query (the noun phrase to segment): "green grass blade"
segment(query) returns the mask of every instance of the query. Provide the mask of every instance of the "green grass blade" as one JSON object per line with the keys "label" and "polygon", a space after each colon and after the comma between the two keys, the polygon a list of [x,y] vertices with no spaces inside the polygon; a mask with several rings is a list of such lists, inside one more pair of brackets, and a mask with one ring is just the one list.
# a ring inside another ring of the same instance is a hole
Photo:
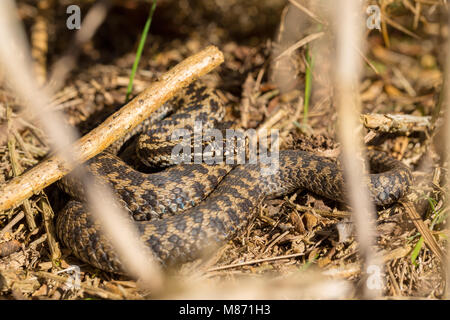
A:
{"label": "green grass blade", "polygon": [[311,92],[312,80],[312,74],[314,62],[314,58],[311,53],[311,50],[308,48],[306,52],[306,60],[307,62],[305,78],[305,91],[303,119],[303,124],[306,125],[308,118],[309,104]]}
{"label": "green grass blade", "polygon": [[142,53],[144,47],[148,32],[149,31],[153,15],[156,8],[156,4],[157,0],[153,0],[153,3],[151,8],[143,31],[141,37],[132,69],[126,94],[126,102],[128,102],[130,94],[131,94],[133,85],[133,82],[137,69]]}
{"label": "green grass blade", "polygon": [[417,265],[416,260],[419,254],[424,242],[424,238],[421,236],[419,240],[413,250],[411,254],[411,261],[416,267]]}

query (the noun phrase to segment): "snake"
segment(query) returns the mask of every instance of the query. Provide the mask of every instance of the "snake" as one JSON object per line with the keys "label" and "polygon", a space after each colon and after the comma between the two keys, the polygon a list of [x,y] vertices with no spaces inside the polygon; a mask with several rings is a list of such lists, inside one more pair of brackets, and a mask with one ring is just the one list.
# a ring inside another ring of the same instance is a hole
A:
{"label": "snake", "polygon": [[[124,209],[128,212],[142,242],[152,253],[161,265],[168,267],[195,260],[214,250],[243,233],[265,199],[274,198],[300,190],[306,190],[335,201],[346,202],[347,192],[344,172],[337,160],[300,150],[280,150],[277,155],[277,170],[271,174],[261,174],[272,164],[262,161],[241,164],[221,162],[212,164],[192,162],[173,163],[171,153],[178,140],[173,138],[174,132],[179,129],[193,130],[196,122],[201,121],[205,128],[213,128],[225,120],[225,105],[218,91],[207,86],[198,80],[182,90],[171,100],[161,107],[161,111],[143,122],[125,137],[85,163],[91,174],[111,187]],[[102,232],[100,223],[89,211],[82,186],[75,176],[69,175],[59,181],[59,186],[72,197],[57,215],[56,232],[60,240],[81,260],[104,271],[121,274],[127,273],[120,257],[114,249],[110,238]],[[380,151],[368,150],[366,154],[372,173],[365,175],[370,197],[374,204],[380,206],[391,205],[406,195],[412,182],[412,175],[408,166]],[[163,169],[138,170],[123,158],[122,154],[134,154],[134,160],[154,168],[162,165]]]}

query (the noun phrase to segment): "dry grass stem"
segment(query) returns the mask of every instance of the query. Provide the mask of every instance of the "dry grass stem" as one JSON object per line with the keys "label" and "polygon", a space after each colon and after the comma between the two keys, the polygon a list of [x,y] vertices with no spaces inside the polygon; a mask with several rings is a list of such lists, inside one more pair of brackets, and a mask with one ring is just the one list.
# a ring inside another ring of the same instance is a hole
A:
{"label": "dry grass stem", "polygon": [[46,199],[42,198],[39,201],[39,206],[41,210],[44,224],[47,237],[47,242],[49,246],[50,250],[51,256],[52,261],[54,261],[61,258],[61,252],[57,241],[53,223],[54,213],[50,205],[48,204]]}
{"label": "dry grass stem", "polygon": [[233,264],[222,266],[211,268],[206,271],[210,272],[222,270],[238,267],[255,264],[265,262],[274,261],[284,259],[288,259],[305,255],[305,253],[294,253],[296,254],[291,254],[287,255],[279,256],[274,257],[257,259],[240,263]]}
{"label": "dry grass stem", "polygon": [[21,221],[24,217],[25,216],[23,212],[19,212],[1,231],[0,229],[0,239],[2,239],[3,235],[11,230],[17,223]]}
{"label": "dry grass stem", "polygon": [[408,215],[420,233],[423,237],[427,245],[430,249],[438,258],[441,262],[445,262],[445,256],[436,241],[430,229],[426,225],[414,207],[412,203],[406,201],[401,203],[405,208]]}
{"label": "dry grass stem", "polygon": [[[372,247],[375,243],[374,210],[369,197],[367,187],[364,182],[364,175],[361,162],[355,156],[362,153],[362,138],[354,133],[357,132],[359,107],[356,95],[358,91],[358,82],[360,71],[360,57],[354,47],[359,48],[362,43],[362,35],[357,13],[362,11],[359,3],[351,0],[344,0],[336,8],[333,16],[337,27],[337,46],[335,75],[334,79],[337,93],[338,115],[338,133],[339,139],[342,144],[342,154],[344,173],[346,178],[349,201],[352,206],[360,253],[363,259],[364,268],[374,268],[381,269],[375,258]],[[365,281],[362,290],[364,299],[380,296],[382,287],[369,287]],[[377,281],[382,282],[381,275]]]}
{"label": "dry grass stem", "polygon": [[293,45],[289,47],[276,57],[274,59],[275,61],[287,56],[291,55],[294,51],[313,41],[322,37],[325,33],[326,32],[318,32],[313,34],[309,35],[293,44]]}
{"label": "dry grass stem", "polygon": [[[11,134],[8,143],[8,147],[10,158],[11,163],[13,171],[15,177],[20,176],[23,170],[17,158],[17,153],[15,149],[15,142],[14,138]],[[37,228],[36,223],[34,219],[34,216],[30,201],[29,202],[28,199],[24,200],[22,205],[24,210],[29,230],[33,230]]]}
{"label": "dry grass stem", "polygon": [[382,14],[382,20],[384,21],[391,26],[400,31],[416,39],[421,39],[420,37],[411,31],[402,26],[402,25],[391,19],[387,16]]}
{"label": "dry grass stem", "polygon": [[[449,84],[450,74],[450,41],[447,40],[445,48],[446,48],[445,75],[445,79],[447,79],[444,84],[444,90],[445,103],[446,107],[444,116],[445,118],[444,130],[445,134],[445,140],[444,153],[446,153],[446,188],[445,192],[447,201],[447,206],[450,198],[450,161],[448,153],[450,152],[450,88]],[[447,255],[446,260],[444,260],[445,265],[446,277],[446,290],[445,294],[447,299],[450,299],[450,241],[447,241],[446,251]],[[447,23],[450,23],[450,13],[447,13]],[[448,221],[447,223],[447,231],[450,227]]]}

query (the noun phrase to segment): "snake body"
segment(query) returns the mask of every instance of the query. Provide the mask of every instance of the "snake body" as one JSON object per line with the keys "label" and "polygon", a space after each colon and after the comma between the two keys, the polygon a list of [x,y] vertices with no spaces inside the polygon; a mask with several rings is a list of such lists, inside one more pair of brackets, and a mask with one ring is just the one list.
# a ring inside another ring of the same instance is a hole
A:
{"label": "snake body", "polygon": [[[262,175],[260,171],[270,165],[262,163],[234,165],[224,164],[179,164],[157,173],[143,173],[135,170],[115,154],[124,141],[119,143],[88,161],[88,167],[95,176],[109,184],[133,218],[141,239],[164,266],[193,260],[208,251],[239,235],[246,227],[264,199],[276,197],[300,189],[306,189],[325,197],[341,202],[345,201],[345,183],[342,171],[335,160],[298,150],[283,150],[279,152],[279,170],[274,174]],[[146,164],[170,164],[170,151],[176,142],[171,140],[171,134],[178,128],[192,129],[195,121],[201,121],[207,127],[213,127],[221,121],[225,113],[219,95],[202,84],[196,83],[188,87],[169,103],[171,109],[175,110],[170,116],[156,123],[149,122],[134,131],[142,133],[135,144],[138,157]],[[99,223],[92,218],[86,205],[81,201],[82,189],[73,178],[67,177],[61,183],[63,189],[79,199],[70,201],[58,215],[56,225],[57,234],[64,244],[68,247],[82,260],[102,270],[120,273],[124,272],[122,264],[110,241],[100,230]],[[389,205],[405,195],[413,178],[407,166],[381,152],[369,151],[368,156],[371,168],[378,172],[367,176],[367,185],[372,199],[376,205]]]}

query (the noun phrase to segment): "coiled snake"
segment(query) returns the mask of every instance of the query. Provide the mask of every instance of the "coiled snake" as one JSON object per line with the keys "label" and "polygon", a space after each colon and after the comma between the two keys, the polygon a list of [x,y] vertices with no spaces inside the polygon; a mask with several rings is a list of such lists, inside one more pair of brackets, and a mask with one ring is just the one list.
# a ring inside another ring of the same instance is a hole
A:
{"label": "coiled snake", "polygon": [[[143,173],[135,170],[114,154],[124,144],[122,140],[87,162],[91,172],[111,185],[113,189],[133,218],[141,239],[154,253],[162,264],[168,265],[192,260],[198,257],[208,248],[219,245],[241,233],[252,219],[257,208],[265,198],[279,196],[300,189],[306,189],[330,199],[345,201],[345,185],[342,171],[338,167],[336,161],[307,152],[295,150],[285,150],[279,152],[279,170],[274,174],[261,176],[262,163],[237,165],[179,164],[157,173]],[[221,121],[225,113],[221,100],[214,91],[197,82],[189,86],[168,104],[164,108],[173,110],[171,115],[157,122],[147,121],[132,133],[143,132],[135,144],[138,156],[146,164],[157,163],[170,164],[170,152],[173,146],[171,135],[177,127],[192,130],[195,121],[202,121],[203,126],[212,127]],[[108,271],[123,273],[122,264],[107,238],[99,230],[98,224],[91,218],[86,206],[80,200],[70,200],[57,217],[56,228],[59,238],[82,260],[98,268]],[[367,183],[373,202],[378,205],[389,205],[404,196],[412,179],[411,173],[405,165],[381,152],[369,151],[370,167],[380,173],[368,175]],[[70,176],[60,181],[63,189],[81,200],[83,192]]]}

